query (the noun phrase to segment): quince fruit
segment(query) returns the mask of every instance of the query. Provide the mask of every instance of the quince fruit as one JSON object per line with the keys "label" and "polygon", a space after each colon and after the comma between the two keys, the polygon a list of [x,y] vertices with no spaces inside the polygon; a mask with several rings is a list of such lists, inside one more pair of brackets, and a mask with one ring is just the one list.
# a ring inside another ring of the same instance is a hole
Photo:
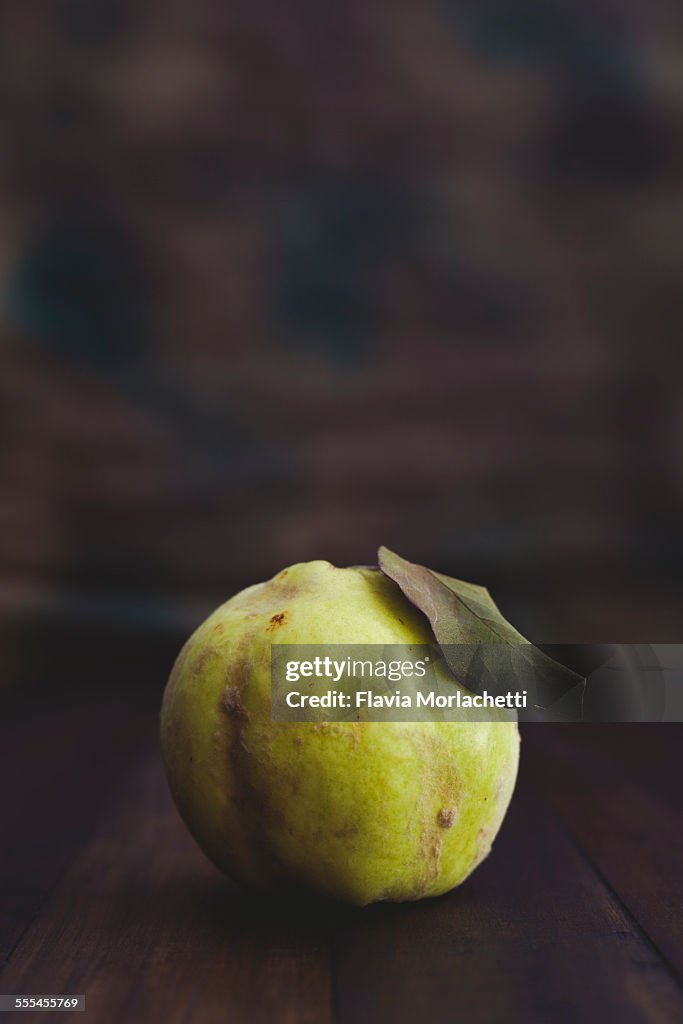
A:
{"label": "quince fruit", "polygon": [[246,588],[217,609],[197,630],[180,653],[166,687],[161,714],[162,750],[171,791],[186,824],[208,857],[237,882],[262,888],[302,887],[360,906],[381,900],[402,901],[437,896],[462,883],[488,853],[510,803],[518,768],[519,734],[514,721],[418,721],[276,722],[271,718],[271,644],[435,644],[430,621],[380,569],[367,567],[337,568],[324,560],[293,565],[269,581]]}

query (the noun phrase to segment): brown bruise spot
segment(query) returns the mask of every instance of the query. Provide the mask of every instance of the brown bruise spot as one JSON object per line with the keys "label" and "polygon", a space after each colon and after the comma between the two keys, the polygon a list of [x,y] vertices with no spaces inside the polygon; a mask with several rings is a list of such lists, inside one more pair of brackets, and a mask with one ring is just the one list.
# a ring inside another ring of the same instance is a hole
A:
{"label": "brown bruise spot", "polygon": [[316,733],[322,733],[336,737],[340,737],[347,734],[346,723],[332,722],[322,722],[312,725],[312,731]]}
{"label": "brown bruise spot", "polygon": [[443,839],[441,833],[438,831],[428,836],[426,841],[423,839],[422,847],[426,862],[425,866],[425,870],[419,884],[416,889],[420,896],[424,894],[439,876],[443,846]]}
{"label": "brown bruise spot", "polygon": [[[434,781],[428,791],[430,796],[437,799],[442,806],[435,815],[423,820],[417,853],[417,862],[421,865],[421,869],[410,889],[397,893],[390,888],[382,892],[376,899],[392,902],[402,902],[419,900],[425,896],[440,877],[442,868],[442,858],[447,838],[444,832],[456,823],[458,815],[458,804],[460,793],[460,782],[455,770],[447,771],[447,780]],[[421,745],[425,758],[430,758],[442,752],[441,745],[430,738]],[[415,814],[420,815],[420,809],[416,806]]]}
{"label": "brown bruise spot", "polygon": [[482,826],[478,832],[476,842],[477,850],[473,866],[473,868],[479,865],[491,852],[493,836],[495,830],[490,826]]}
{"label": "brown bruise spot", "polygon": [[267,627],[267,631],[271,632],[278,628],[285,623],[287,615],[287,611],[283,611],[272,616]]}
{"label": "brown bruise spot", "polygon": [[214,656],[215,652],[214,648],[210,646],[206,646],[201,650],[199,654],[194,660],[191,665],[191,671],[192,675],[195,679],[201,676],[211,658]]}
{"label": "brown bruise spot", "polygon": [[228,685],[225,689],[221,698],[220,705],[222,710],[230,714],[242,717],[246,717],[247,714],[242,702],[241,695],[239,687]]}
{"label": "brown bruise spot", "polygon": [[[412,901],[423,897],[440,877],[442,867],[441,862],[446,841],[446,831],[456,823],[462,791],[461,781],[449,750],[438,736],[428,734],[415,739],[425,764],[427,783],[423,797],[431,803],[435,810],[423,821],[418,850],[418,859],[422,866],[419,877],[411,891],[400,898]],[[415,813],[421,817],[419,806]]]}
{"label": "brown bruise spot", "polygon": [[423,868],[414,888],[406,898],[410,899],[419,899],[439,877],[441,857],[443,846],[443,837],[442,832],[438,825],[430,825],[422,830],[419,848],[419,855]]}
{"label": "brown bruise spot", "polygon": [[245,851],[244,857],[238,867],[230,858],[227,851],[218,851],[215,860],[231,877],[249,882],[261,877],[265,884],[273,883],[279,870],[269,849],[263,826],[270,824],[277,825],[276,814],[268,805],[266,796],[255,789],[250,768],[250,757],[245,745],[245,737],[249,724],[250,715],[243,702],[242,695],[251,678],[252,664],[242,649],[231,658],[229,680],[219,700],[219,707],[225,717],[219,727],[220,740],[218,745],[220,756],[215,766],[220,775],[228,766],[232,779],[231,804]]}

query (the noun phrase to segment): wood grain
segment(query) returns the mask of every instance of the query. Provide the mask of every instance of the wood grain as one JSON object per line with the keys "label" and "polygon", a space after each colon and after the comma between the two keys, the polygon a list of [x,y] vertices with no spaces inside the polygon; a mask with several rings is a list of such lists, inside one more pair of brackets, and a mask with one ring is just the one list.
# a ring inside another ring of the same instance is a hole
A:
{"label": "wood grain", "polygon": [[276,908],[243,895],[206,862],[179,820],[168,795],[151,722],[145,758],[129,767],[126,790],[110,809],[56,885],[2,975],[2,992],[42,991],[87,993],[87,1010],[99,1024],[124,1020],[223,1021],[325,1022],[331,1018],[329,947],[324,916],[314,907],[309,918],[292,907]]}
{"label": "wood grain", "polygon": [[439,901],[404,907],[377,907],[346,936],[336,954],[343,1021],[422,1020],[486,1024],[505,1020],[543,1022],[617,1020],[621,1022],[676,1021],[683,1015],[683,992],[638,926],[610,892],[572,840],[559,816],[534,791],[524,770],[511,814],[487,862],[465,886]]}
{"label": "wood grain", "polygon": [[158,752],[156,713],[129,696],[126,700],[51,707],[5,721],[3,805],[11,815],[10,842],[3,842],[2,939],[4,960],[0,990],[5,993],[86,993],[88,1015],[99,1024],[138,1022],[319,1024],[384,1021],[468,1024],[618,1021],[622,1024],[673,1024],[683,1019],[680,950],[680,804],[670,776],[682,731],[664,729],[658,757],[633,743],[639,727],[622,727],[621,736],[600,727],[528,727],[521,776],[511,811],[490,858],[464,886],[442,899],[400,906],[380,905],[361,910],[324,904],[265,900],[239,891],[208,864],[182,825],[168,795]]}
{"label": "wood grain", "polygon": [[626,907],[642,925],[664,958],[683,977],[683,794],[680,789],[683,731],[679,725],[644,725],[629,727],[620,726],[585,727],[575,736],[565,729],[536,729],[537,735],[530,750],[529,773],[553,801],[590,859]]}
{"label": "wood grain", "polygon": [[139,712],[131,716],[129,705],[108,695],[92,699],[80,694],[77,704],[51,701],[49,693],[41,692],[18,709],[6,706],[0,724],[0,810],[3,840],[0,849],[0,877],[2,881],[2,900],[0,904],[0,967],[4,963],[15,945],[48,896],[72,857],[78,852],[113,795],[128,783],[142,737],[148,734],[147,723]]}

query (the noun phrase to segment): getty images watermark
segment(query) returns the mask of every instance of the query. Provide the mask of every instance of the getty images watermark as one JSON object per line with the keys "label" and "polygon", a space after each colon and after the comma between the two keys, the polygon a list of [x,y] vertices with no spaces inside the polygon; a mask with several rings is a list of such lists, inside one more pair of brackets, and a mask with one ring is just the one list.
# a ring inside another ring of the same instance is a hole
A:
{"label": "getty images watermark", "polygon": [[400,722],[431,721],[683,721],[683,645],[512,645],[499,643],[450,645],[272,645],[272,714],[274,721],[307,722],[393,721]]}

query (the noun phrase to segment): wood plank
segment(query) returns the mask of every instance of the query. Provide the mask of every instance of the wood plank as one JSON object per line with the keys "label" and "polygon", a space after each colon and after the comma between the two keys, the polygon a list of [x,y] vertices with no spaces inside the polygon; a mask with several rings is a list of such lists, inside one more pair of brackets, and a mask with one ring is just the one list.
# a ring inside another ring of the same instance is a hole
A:
{"label": "wood plank", "polygon": [[[405,1021],[420,1019],[458,1023],[619,1020],[620,1024],[668,1024],[683,1018],[683,993],[669,968],[572,839],[552,797],[572,828],[591,822],[598,839],[583,844],[622,900],[654,854],[637,826],[642,822],[668,843],[679,795],[675,784],[660,777],[676,763],[673,741],[637,745],[581,727],[536,726],[527,732],[518,794],[492,855],[465,886],[444,899],[417,904],[356,909],[317,904],[275,904],[238,891],[206,862],[178,819],[167,792],[157,749],[156,714],[124,704],[119,710],[55,709],[6,728],[5,764],[23,784],[2,795],[14,818],[14,878],[29,896],[12,918],[25,933],[2,974],[1,991],[87,992],[89,1013],[98,1021],[254,1022]],[[625,856],[613,818],[589,810],[618,791],[617,811],[628,795],[636,801],[631,844],[640,857]],[[659,853],[654,862],[664,888],[635,888],[657,906],[667,898],[674,861]],[[632,898],[628,905],[652,934],[647,909]],[[41,827],[25,810],[42,800]],[[661,785],[655,804],[642,805],[659,778]],[[613,879],[618,847],[623,865]],[[55,800],[65,784],[73,792]]]}
{"label": "wood plank", "polygon": [[58,702],[46,691],[31,691],[16,702],[6,695],[0,720],[0,817],[3,840],[0,850],[0,876],[4,882],[0,908],[0,968],[72,858],[92,829],[111,798],[134,766],[134,755],[145,731],[140,710],[105,692],[80,696],[75,706],[63,698]]}
{"label": "wood plank", "polygon": [[4,992],[44,991],[86,993],[88,1011],[99,1024],[129,1020],[211,1024],[215,1021],[326,1024],[331,1020],[331,986],[327,916],[319,903],[307,909],[269,903],[241,893],[208,864],[186,831],[170,801],[154,736],[145,762],[115,812],[109,815],[51,895],[0,978]]}
{"label": "wood plank", "polygon": [[683,796],[680,785],[683,763],[683,727],[676,725],[621,725],[549,727],[535,726],[527,731],[526,755],[531,774],[565,818],[583,849],[620,899],[683,980]]}
{"label": "wood plank", "polygon": [[624,1024],[668,1024],[683,1019],[683,991],[642,932],[609,891],[572,840],[559,816],[534,791],[528,765],[523,763],[520,784],[508,818],[489,858],[464,886],[441,900],[397,907],[379,906],[351,919],[335,943],[335,989],[340,1021],[356,1024],[381,1020],[404,1021],[429,1020],[431,1024],[454,1024],[551,1021],[555,1024],[614,1020]]}

